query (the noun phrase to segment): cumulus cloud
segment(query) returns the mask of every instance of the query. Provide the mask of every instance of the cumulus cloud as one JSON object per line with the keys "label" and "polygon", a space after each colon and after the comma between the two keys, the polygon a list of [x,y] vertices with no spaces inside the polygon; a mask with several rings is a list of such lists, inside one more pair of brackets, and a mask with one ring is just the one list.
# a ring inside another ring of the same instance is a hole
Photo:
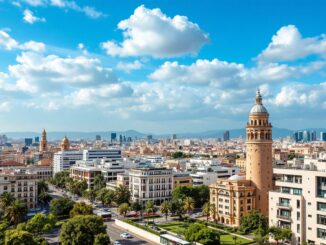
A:
{"label": "cumulus cloud", "polygon": [[112,41],[103,42],[102,47],[108,55],[117,56],[139,56],[146,55],[156,57],[173,57],[188,54],[196,54],[204,44],[209,41],[208,35],[202,31],[198,25],[188,20],[186,16],[177,15],[172,18],[162,13],[160,9],[148,9],[142,5],[135,9],[134,13],[127,19],[123,20],[118,24],[118,28],[123,31],[124,40],[120,43]]}
{"label": "cumulus cloud", "polygon": [[45,18],[41,17],[40,19],[40,17],[36,17],[31,10],[26,9],[25,11],[24,9],[23,15],[23,19],[26,23],[33,24],[36,22],[44,22],[46,21]]}
{"label": "cumulus cloud", "polygon": [[24,43],[23,44],[19,44],[19,42],[14,39],[6,32],[2,30],[0,30],[0,48],[2,45],[5,49],[10,51],[11,50],[17,49],[22,50],[28,50],[38,52],[43,52],[45,49],[45,44],[41,42],[37,42],[32,40]]}
{"label": "cumulus cloud", "polygon": [[130,73],[132,71],[141,69],[143,66],[143,64],[138,60],[136,60],[132,62],[127,63],[129,62],[119,62],[118,61],[117,68],[126,72],[126,73]]}
{"label": "cumulus cloud", "polygon": [[317,55],[326,58],[326,35],[324,34],[314,37],[303,38],[296,26],[292,25],[287,25],[289,26],[284,26],[277,31],[276,35],[273,36],[271,43],[267,47],[258,57],[258,60],[264,62],[269,62],[292,61],[298,59],[304,58],[311,55]]}
{"label": "cumulus cloud", "polygon": [[98,59],[88,58],[81,56],[73,58],[64,58],[54,55],[46,55],[48,56],[33,52],[24,52],[17,57],[17,64],[8,66],[10,76],[17,80],[17,88],[24,91],[32,93],[40,91],[47,91],[60,88],[64,86],[80,87],[87,86],[93,86],[104,83],[113,83],[118,81],[116,76],[115,76],[110,68],[103,67]]}

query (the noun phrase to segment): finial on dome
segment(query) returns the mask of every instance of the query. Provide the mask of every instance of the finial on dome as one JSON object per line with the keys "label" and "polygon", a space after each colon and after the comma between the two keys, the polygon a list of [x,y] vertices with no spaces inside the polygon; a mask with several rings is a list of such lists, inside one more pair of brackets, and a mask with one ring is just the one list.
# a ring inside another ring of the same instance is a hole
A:
{"label": "finial on dome", "polygon": [[261,105],[262,105],[262,97],[260,93],[260,89],[258,89],[256,95],[256,104]]}

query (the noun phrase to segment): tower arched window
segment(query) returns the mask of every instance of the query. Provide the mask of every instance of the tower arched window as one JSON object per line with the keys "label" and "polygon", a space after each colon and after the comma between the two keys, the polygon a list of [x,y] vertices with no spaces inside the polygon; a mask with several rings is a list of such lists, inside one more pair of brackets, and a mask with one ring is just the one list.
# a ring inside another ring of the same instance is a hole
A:
{"label": "tower arched window", "polygon": [[259,120],[259,126],[261,126],[261,120]]}
{"label": "tower arched window", "polygon": [[257,132],[255,132],[255,139],[257,139],[258,135],[257,136]]}
{"label": "tower arched window", "polygon": [[261,132],[260,137],[262,139],[266,138],[263,136],[265,136],[264,132]]}

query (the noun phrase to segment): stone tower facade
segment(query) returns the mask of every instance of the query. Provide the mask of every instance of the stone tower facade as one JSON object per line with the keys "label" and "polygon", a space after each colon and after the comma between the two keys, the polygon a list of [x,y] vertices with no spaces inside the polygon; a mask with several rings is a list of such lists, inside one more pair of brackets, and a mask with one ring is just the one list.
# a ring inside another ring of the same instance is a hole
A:
{"label": "stone tower facade", "polygon": [[66,135],[62,141],[61,145],[61,149],[62,151],[66,151],[70,149],[70,143],[67,137]]}
{"label": "stone tower facade", "polygon": [[47,151],[47,138],[45,129],[43,129],[41,140],[39,150],[41,151],[39,152],[43,152]]}
{"label": "stone tower facade", "polygon": [[268,193],[273,187],[273,182],[272,178],[273,174],[272,163],[272,126],[269,120],[269,114],[267,110],[263,105],[262,101],[262,97],[258,89],[256,96],[256,102],[249,114],[249,120],[246,129],[246,178],[252,182],[256,188],[256,192],[255,194],[256,198],[255,202],[256,202],[255,208],[267,217],[268,215],[268,205],[269,201],[268,197]]}

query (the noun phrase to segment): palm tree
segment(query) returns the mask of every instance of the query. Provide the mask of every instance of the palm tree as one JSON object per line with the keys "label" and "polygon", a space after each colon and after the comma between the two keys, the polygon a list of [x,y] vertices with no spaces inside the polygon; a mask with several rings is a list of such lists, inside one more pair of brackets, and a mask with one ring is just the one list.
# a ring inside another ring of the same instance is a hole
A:
{"label": "palm tree", "polygon": [[92,187],[96,190],[99,190],[105,187],[106,186],[106,182],[102,174],[98,174],[100,175],[96,175],[94,179],[94,187]]}
{"label": "palm tree", "polygon": [[41,204],[42,206],[48,204],[52,199],[52,197],[46,192],[45,191],[41,192],[38,196],[38,200]]}
{"label": "palm tree", "polygon": [[214,216],[214,221],[215,219],[215,215],[216,211],[215,206],[214,204],[209,204],[211,203],[207,202],[203,205],[202,209],[202,213],[206,216],[206,222],[208,222],[208,219],[210,215]]}
{"label": "palm tree", "polygon": [[47,183],[43,180],[42,180],[40,181],[39,181],[37,185],[38,185],[38,192],[39,194],[43,192],[48,192],[49,188]]}
{"label": "palm tree", "polygon": [[184,210],[188,213],[188,216],[194,209],[194,202],[193,198],[189,197],[186,197],[183,202],[183,206]]}
{"label": "palm tree", "polygon": [[15,198],[12,194],[8,192],[5,192],[1,195],[0,200],[0,208],[4,211],[5,211],[7,207],[11,205],[15,200]]}
{"label": "palm tree", "polygon": [[11,205],[6,208],[5,212],[5,216],[9,223],[16,225],[20,223],[25,220],[27,212],[27,208],[25,204],[21,200],[17,199],[11,204]]}
{"label": "palm tree", "polygon": [[154,201],[148,201],[145,206],[145,209],[147,213],[152,213],[153,217],[152,215],[153,219],[153,224],[154,222],[154,215],[157,209],[156,208],[153,202]]}
{"label": "palm tree", "polygon": [[166,221],[168,216],[169,210],[169,203],[166,201],[165,201],[160,205],[160,209],[161,213],[165,214],[165,215]]}
{"label": "palm tree", "polygon": [[89,201],[93,203],[96,197],[96,191],[93,189],[90,189],[86,190],[83,194],[83,196],[89,200]]}
{"label": "palm tree", "polygon": [[117,204],[125,203],[129,203],[130,197],[130,193],[129,188],[128,186],[120,185],[119,185],[115,191],[116,201]]}
{"label": "palm tree", "polygon": [[124,216],[125,218],[126,216],[126,215],[129,210],[129,204],[127,203],[122,203],[118,208],[119,214]]}

